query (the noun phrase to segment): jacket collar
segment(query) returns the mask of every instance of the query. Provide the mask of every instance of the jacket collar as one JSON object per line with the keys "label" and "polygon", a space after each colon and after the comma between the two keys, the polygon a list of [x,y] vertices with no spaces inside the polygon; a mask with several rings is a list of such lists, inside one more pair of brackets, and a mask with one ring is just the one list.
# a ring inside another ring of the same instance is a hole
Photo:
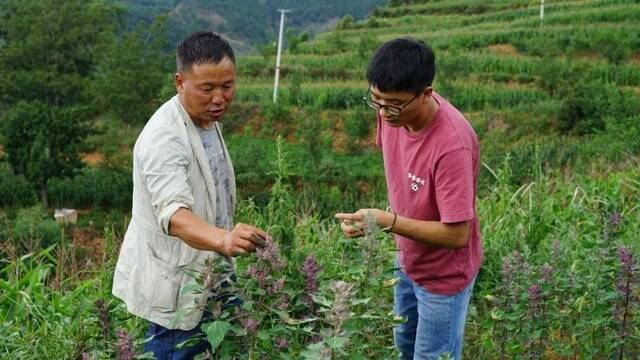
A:
{"label": "jacket collar", "polygon": [[[179,110],[180,117],[185,125],[187,131],[189,143],[195,155],[196,159],[204,178],[212,203],[215,204],[215,187],[213,178],[205,151],[196,126],[193,122],[180,100],[178,95],[175,95],[174,100]],[[215,124],[217,130],[217,124]]]}
{"label": "jacket collar", "polygon": [[[216,193],[214,182],[210,167],[197,127],[193,122],[180,100],[178,95],[174,95],[174,100],[179,110],[180,117],[185,125],[189,139],[190,146],[191,146],[196,157],[197,162],[203,174],[212,204],[216,203],[215,199]],[[221,141],[224,153],[228,163],[232,178],[231,185],[231,189],[234,201],[236,200],[235,174],[230,156],[224,140],[222,136],[219,124],[215,121],[214,125],[217,133]],[[233,208],[235,209],[235,204],[233,204]]]}

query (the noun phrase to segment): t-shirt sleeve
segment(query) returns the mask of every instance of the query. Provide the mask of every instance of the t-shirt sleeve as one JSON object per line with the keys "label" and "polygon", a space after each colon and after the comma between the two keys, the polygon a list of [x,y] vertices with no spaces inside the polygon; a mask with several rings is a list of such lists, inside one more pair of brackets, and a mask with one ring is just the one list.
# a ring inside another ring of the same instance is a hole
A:
{"label": "t-shirt sleeve", "polygon": [[444,223],[454,223],[475,219],[475,208],[474,204],[475,196],[475,185],[473,170],[473,163],[472,152],[467,149],[460,149],[448,153],[442,156],[437,164],[435,172],[435,186],[436,200],[440,215],[440,221]]}

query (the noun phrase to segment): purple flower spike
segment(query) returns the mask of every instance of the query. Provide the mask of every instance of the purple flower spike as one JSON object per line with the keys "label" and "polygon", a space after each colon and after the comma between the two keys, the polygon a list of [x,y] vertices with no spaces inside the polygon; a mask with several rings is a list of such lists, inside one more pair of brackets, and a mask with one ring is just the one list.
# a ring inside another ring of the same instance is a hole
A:
{"label": "purple flower spike", "polygon": [[636,276],[636,262],[628,248],[621,244],[618,249],[618,253],[621,266],[621,271],[618,277],[616,284],[617,289],[625,296],[631,296],[632,291],[632,287],[637,280],[635,280]]}
{"label": "purple flower spike", "polygon": [[552,249],[552,254],[557,257],[558,256],[560,255],[561,249],[561,245],[559,240],[557,239],[556,239],[552,242],[551,251]]}
{"label": "purple flower spike", "polygon": [[635,261],[632,257],[632,255],[630,251],[623,245],[621,245],[618,249],[619,259],[622,264],[625,271],[633,271],[634,265],[635,265]]}
{"label": "purple flower spike", "polygon": [[278,245],[269,235],[265,240],[264,246],[256,250],[257,257],[266,263],[270,264],[273,270],[278,271],[285,267],[286,264],[280,253],[280,250]]}
{"label": "purple flower spike", "polygon": [[544,264],[541,270],[543,280],[548,283],[552,281],[553,279],[554,271],[552,267],[548,264]]}
{"label": "purple flower spike", "polygon": [[334,334],[337,336],[341,334],[341,329],[342,325],[351,315],[349,308],[349,299],[355,294],[354,285],[343,281],[336,281],[331,284],[329,288],[334,295],[334,299],[329,313],[327,316],[327,320],[334,326]]}
{"label": "purple flower spike", "polygon": [[276,343],[277,347],[282,349],[288,347],[288,343],[287,339],[281,336],[276,338]]}
{"label": "purple flower spike", "polygon": [[507,282],[513,278],[514,272],[514,267],[512,262],[510,258],[506,257],[503,260],[501,273],[503,277]]}
{"label": "purple flower spike", "polygon": [[116,330],[116,334],[118,338],[117,345],[118,360],[134,360],[135,354],[133,340],[128,332],[121,329]]}
{"label": "purple flower spike", "polygon": [[306,280],[306,288],[308,295],[312,295],[318,290],[317,275],[320,270],[320,268],[313,254],[309,254],[305,260],[302,267],[302,271]]}
{"label": "purple flower spike", "polygon": [[609,217],[609,224],[613,227],[617,227],[620,225],[621,221],[621,214],[615,211],[611,213]]}
{"label": "purple flower spike", "polygon": [[541,313],[543,298],[542,300],[541,288],[539,284],[534,284],[527,289],[529,301],[529,314],[533,317],[537,317]]}
{"label": "purple flower spike", "polygon": [[261,322],[261,321],[256,319],[250,318],[241,321],[242,324],[244,329],[249,333],[253,333],[257,332],[257,330]]}
{"label": "purple flower spike", "polygon": [[287,295],[286,293],[282,295],[281,298],[280,302],[277,307],[280,310],[285,310],[285,311],[289,309],[289,303],[290,299],[288,293]]}
{"label": "purple flower spike", "polygon": [[518,251],[514,251],[512,254],[512,256],[514,260],[515,265],[522,265],[524,262],[524,257]]}
{"label": "purple flower spike", "polygon": [[539,285],[538,284],[534,284],[528,288],[528,294],[531,305],[536,305],[540,303],[541,299],[541,289]]}
{"label": "purple flower spike", "polygon": [[279,279],[273,282],[269,291],[272,294],[276,294],[280,292],[284,286],[285,280],[284,278],[279,278]]}

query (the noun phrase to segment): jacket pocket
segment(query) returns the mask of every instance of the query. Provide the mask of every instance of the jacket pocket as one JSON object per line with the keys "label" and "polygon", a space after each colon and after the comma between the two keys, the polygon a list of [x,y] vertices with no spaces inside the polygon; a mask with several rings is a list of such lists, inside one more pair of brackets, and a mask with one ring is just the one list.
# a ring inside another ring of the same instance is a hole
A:
{"label": "jacket pocket", "polygon": [[148,257],[149,265],[146,269],[150,272],[149,277],[151,283],[147,284],[150,290],[149,295],[150,307],[163,312],[174,312],[177,307],[179,294],[184,273],[182,267],[168,263],[157,257],[151,248],[149,248]]}
{"label": "jacket pocket", "polygon": [[182,281],[184,276],[184,267],[188,262],[182,240],[176,237],[168,236],[158,231],[141,224],[140,229],[141,240],[146,243],[144,261],[146,265],[143,270],[147,273],[145,277],[149,280],[145,285],[150,307],[159,311],[166,312],[174,312],[177,307]]}

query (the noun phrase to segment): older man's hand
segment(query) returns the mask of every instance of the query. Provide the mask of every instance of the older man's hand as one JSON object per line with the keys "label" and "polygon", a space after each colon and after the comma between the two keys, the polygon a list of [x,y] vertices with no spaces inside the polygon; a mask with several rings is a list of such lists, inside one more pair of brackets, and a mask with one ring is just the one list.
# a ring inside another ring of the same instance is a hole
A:
{"label": "older man's hand", "polygon": [[233,257],[245,254],[254,251],[258,247],[263,245],[268,234],[256,227],[241,223],[237,223],[232,230],[227,232],[223,237],[219,252],[223,255]]}

